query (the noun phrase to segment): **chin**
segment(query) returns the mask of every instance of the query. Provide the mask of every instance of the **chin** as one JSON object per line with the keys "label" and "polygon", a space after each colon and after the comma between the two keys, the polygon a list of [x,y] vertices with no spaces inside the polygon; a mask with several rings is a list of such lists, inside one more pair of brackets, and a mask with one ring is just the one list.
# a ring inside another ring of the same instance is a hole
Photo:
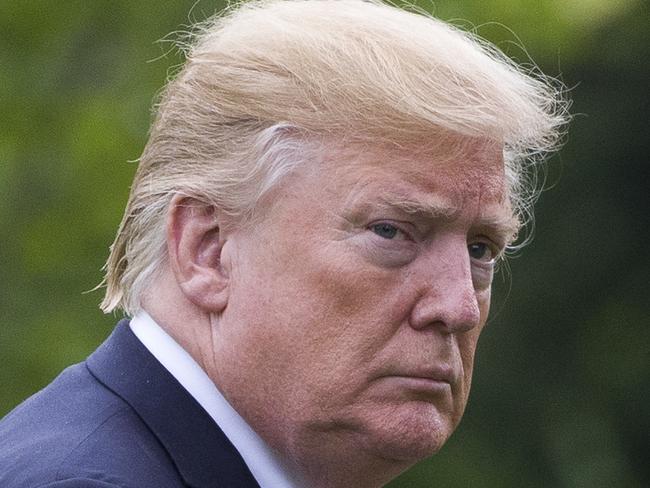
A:
{"label": "chin", "polygon": [[374,417],[368,425],[368,448],[374,451],[383,458],[411,464],[435,454],[440,450],[451,435],[456,425],[449,415],[442,414],[431,403],[421,402],[411,402],[408,404],[391,410],[383,415]]}

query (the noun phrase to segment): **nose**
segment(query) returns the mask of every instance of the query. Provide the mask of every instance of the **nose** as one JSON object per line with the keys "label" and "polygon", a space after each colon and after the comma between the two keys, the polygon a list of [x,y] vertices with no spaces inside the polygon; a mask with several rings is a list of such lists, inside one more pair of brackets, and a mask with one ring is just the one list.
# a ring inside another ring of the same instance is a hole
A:
{"label": "nose", "polygon": [[478,297],[473,283],[471,265],[466,243],[463,238],[462,242],[454,242],[450,240],[439,242],[429,251],[422,255],[416,269],[418,283],[420,284],[418,298],[411,312],[410,325],[415,329],[420,329],[428,327],[437,327],[448,333],[458,333],[468,331],[478,326],[481,320],[481,314]]}

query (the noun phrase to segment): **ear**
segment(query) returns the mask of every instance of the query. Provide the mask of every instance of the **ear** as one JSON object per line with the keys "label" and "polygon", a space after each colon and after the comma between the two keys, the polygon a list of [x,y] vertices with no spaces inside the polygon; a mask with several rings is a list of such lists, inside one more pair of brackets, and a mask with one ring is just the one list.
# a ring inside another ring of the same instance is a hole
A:
{"label": "ear", "polygon": [[184,295],[192,302],[206,312],[215,313],[222,312],[227,303],[228,296],[229,273],[222,260],[222,254],[224,239],[219,213],[215,207],[193,198],[177,195],[172,200],[168,209],[166,235],[169,260],[178,285]]}

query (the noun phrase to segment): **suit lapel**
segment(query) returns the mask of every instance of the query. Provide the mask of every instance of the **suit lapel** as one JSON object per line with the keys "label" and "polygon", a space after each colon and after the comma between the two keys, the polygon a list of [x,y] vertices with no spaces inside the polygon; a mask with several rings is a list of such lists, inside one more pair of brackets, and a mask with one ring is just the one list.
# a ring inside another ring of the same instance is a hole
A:
{"label": "suit lapel", "polygon": [[118,395],[134,409],[166,449],[186,483],[195,488],[219,487],[259,487],[242,458],[213,420],[194,399],[160,363],[151,355],[130,330],[127,320],[122,320],[109,338],[87,359],[86,363],[91,373],[103,384]]}

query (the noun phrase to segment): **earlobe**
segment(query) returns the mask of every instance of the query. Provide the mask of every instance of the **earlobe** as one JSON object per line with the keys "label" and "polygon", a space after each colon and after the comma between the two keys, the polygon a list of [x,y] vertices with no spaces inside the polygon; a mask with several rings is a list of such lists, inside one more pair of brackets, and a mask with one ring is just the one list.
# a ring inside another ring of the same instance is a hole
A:
{"label": "earlobe", "polygon": [[167,216],[167,246],[170,265],[180,289],[187,299],[208,313],[219,313],[226,307],[228,296],[229,273],[222,260],[222,252],[224,243],[223,224],[220,220],[218,210],[213,206],[193,198],[177,195],[171,201]]}

